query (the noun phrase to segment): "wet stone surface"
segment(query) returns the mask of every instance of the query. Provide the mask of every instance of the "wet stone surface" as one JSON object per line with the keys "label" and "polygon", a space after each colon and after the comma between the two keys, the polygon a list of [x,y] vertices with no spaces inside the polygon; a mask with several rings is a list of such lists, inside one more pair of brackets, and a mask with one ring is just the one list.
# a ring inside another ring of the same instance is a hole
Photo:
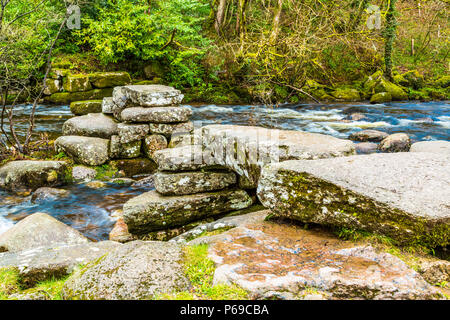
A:
{"label": "wet stone surface", "polygon": [[290,293],[290,298],[299,299],[308,287],[327,299],[416,299],[437,297],[436,291],[422,279],[423,278],[399,259],[387,253],[377,252],[371,246],[360,246],[340,240],[322,231],[308,230],[289,224],[261,221],[253,221],[211,238],[209,255],[215,262],[217,267],[214,278],[214,283],[234,283],[249,291],[254,298],[268,297],[276,297],[276,293]]}

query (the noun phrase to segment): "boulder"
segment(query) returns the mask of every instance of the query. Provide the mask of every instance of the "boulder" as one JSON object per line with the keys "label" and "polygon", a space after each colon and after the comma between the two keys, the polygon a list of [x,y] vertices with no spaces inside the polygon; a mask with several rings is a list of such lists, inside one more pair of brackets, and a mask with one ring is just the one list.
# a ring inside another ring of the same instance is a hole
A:
{"label": "boulder", "polygon": [[200,172],[187,172],[175,173],[159,172],[154,175],[154,182],[156,190],[161,194],[166,195],[185,195],[206,192],[224,189],[231,186],[236,183],[236,175],[232,172],[198,171]]}
{"label": "boulder", "polygon": [[87,115],[75,117],[70,119],[65,122],[62,129],[63,135],[70,136],[70,135],[75,136],[96,137],[98,138],[109,139],[113,135],[118,135],[118,125],[112,118],[101,113],[93,113]]}
{"label": "boulder", "polygon": [[[305,229],[299,226],[264,221],[265,216],[271,212],[268,212],[238,224],[236,228],[214,236],[196,239],[188,244],[209,242],[208,257],[214,261],[216,266],[212,284],[235,284],[248,292],[251,299],[290,299],[294,300],[305,299],[370,299],[379,300],[392,299],[396,300],[407,299],[438,299],[442,296],[415,271],[407,266],[402,260],[388,253],[378,251],[369,245],[352,243],[338,239],[329,233]],[[315,297],[310,297],[313,291]]]}
{"label": "boulder", "polygon": [[43,93],[46,95],[51,95],[55,93],[60,92],[62,89],[62,81],[61,81],[58,79],[46,79],[46,88],[45,88]]}
{"label": "boulder", "polygon": [[370,99],[370,103],[374,104],[378,104],[382,103],[391,102],[393,99],[391,94],[387,92],[379,92],[381,93],[376,93],[372,95]]}
{"label": "boulder", "polygon": [[79,92],[88,91],[92,89],[91,82],[90,84],[89,77],[86,75],[80,74],[72,75],[74,74],[69,74],[64,80],[64,82],[63,87],[65,91],[70,92]]}
{"label": "boulder", "polygon": [[58,104],[66,104],[70,103],[74,101],[97,100],[103,99],[105,97],[111,97],[113,90],[112,88],[106,88],[104,89],[97,89],[81,92],[58,92],[53,94],[49,96],[44,97],[44,101],[46,102]]}
{"label": "boulder", "polygon": [[164,242],[152,242],[134,241],[122,245],[105,256],[89,264],[84,268],[74,273],[65,284],[63,288],[63,295],[64,299],[99,300],[145,300],[154,298],[159,295],[172,293],[190,289],[190,283],[184,275],[183,267],[181,263],[183,258],[182,247],[176,244]]}
{"label": "boulder", "polygon": [[17,269],[20,275],[22,284],[26,287],[31,287],[39,282],[61,278],[71,274],[77,267],[98,259],[121,245],[120,243],[109,241],[101,241],[103,242],[76,244],[60,244],[52,246],[43,246],[18,252],[12,252],[0,253],[0,268],[5,267],[13,267]]}
{"label": "boulder", "polygon": [[149,131],[149,126],[146,124],[131,124],[119,123],[118,126],[118,134],[120,138],[120,142],[123,143],[128,143],[143,139],[148,133]]}
{"label": "boulder", "polygon": [[153,153],[152,159],[154,159],[158,166],[159,170],[164,171],[192,171],[213,166],[216,164],[210,153],[203,151],[202,146],[196,145],[189,145],[187,146],[160,150]]}
{"label": "boulder", "polygon": [[151,175],[146,177],[145,177],[133,183],[132,186],[134,188],[143,188],[154,189],[154,186],[153,175]]}
{"label": "boulder", "polygon": [[122,111],[121,116],[122,121],[129,122],[142,122],[149,123],[147,122],[158,123],[168,123],[187,122],[192,114],[192,110],[188,107],[181,106],[179,107],[171,106],[173,107],[156,107],[152,108],[136,107],[128,108]]}
{"label": "boulder", "polygon": [[111,97],[104,97],[102,101],[102,108],[101,112],[105,114],[113,114],[114,106],[113,98]]}
{"label": "boulder", "polygon": [[379,142],[388,137],[387,133],[376,130],[372,130],[370,129],[368,130],[364,130],[353,133],[348,138],[354,141],[369,142]]}
{"label": "boulder", "polygon": [[14,191],[28,190],[29,189],[34,190],[40,187],[55,187],[65,184],[69,179],[68,177],[71,170],[65,162],[61,161],[43,161],[24,160],[20,161],[11,161],[0,167],[0,187],[7,190]]}
{"label": "boulder", "polygon": [[248,194],[242,190],[228,190],[215,192],[181,196],[173,196],[169,197],[161,195],[155,191],[151,191],[143,194],[130,200],[124,204],[123,213],[124,220],[127,225],[131,233],[138,234],[180,226],[187,224],[193,221],[235,210],[243,209],[248,207],[252,204],[252,200]]}
{"label": "boulder", "polygon": [[76,163],[92,166],[97,166],[106,163],[109,159],[108,150],[109,152],[109,140],[99,138],[76,136],[62,136],[57,138],[54,143],[56,152],[64,152],[68,155],[73,158]]}
{"label": "boulder", "polygon": [[411,145],[410,152],[426,152],[444,154],[450,155],[450,142],[448,141],[425,141],[421,142],[417,142]]}
{"label": "boulder", "polygon": [[126,72],[97,72],[88,75],[90,83],[97,88],[106,88],[126,85],[131,83],[131,79],[130,75]]}
{"label": "boulder", "polygon": [[32,195],[31,200],[32,203],[36,203],[48,201],[53,201],[58,199],[61,198],[67,197],[70,193],[69,191],[62,189],[53,188],[47,187],[41,187],[36,190]]}
{"label": "boulder", "polygon": [[171,87],[160,85],[130,85],[123,87],[123,91],[126,97],[134,104],[145,107],[157,107],[174,105],[178,105],[182,100],[184,96],[182,95],[180,91],[175,89]]}
{"label": "boulder", "polygon": [[450,241],[450,208],[447,203],[450,198],[450,157],[443,155],[428,153],[396,153],[394,154],[376,154],[307,161],[287,161],[282,163],[269,165],[264,168],[258,188],[258,196],[264,206],[271,209],[276,215],[287,217],[306,223],[316,223],[330,226],[364,230],[388,236],[402,244],[419,244],[432,247],[449,245]]}
{"label": "boulder", "polygon": [[44,213],[36,213],[27,217],[20,221],[11,228],[0,235],[0,252],[5,251],[15,252],[46,246],[55,246],[63,244],[83,244],[89,242],[89,240],[77,231],[52,217]]}
{"label": "boulder", "polygon": [[228,125],[211,125],[203,127],[203,144],[212,154],[216,163],[226,167],[247,178],[255,188],[259,177],[261,168],[264,164],[282,161],[290,159],[314,159],[345,156],[355,154],[355,148],[353,142],[320,134],[297,131],[270,129],[259,127]]}
{"label": "boulder", "polygon": [[163,123],[149,123],[150,128],[150,132],[154,134],[159,134],[164,135],[169,138],[170,137],[175,134],[191,133],[194,129],[194,126],[192,122],[186,122],[182,123],[169,124]]}
{"label": "boulder", "polygon": [[87,182],[93,180],[97,175],[97,171],[94,169],[83,166],[74,166],[72,172],[72,177],[74,181],[79,182]]}
{"label": "boulder", "polygon": [[115,159],[119,159],[123,158],[127,159],[136,158],[140,156],[141,152],[141,144],[142,144],[141,140],[134,141],[126,143],[122,143],[119,136],[114,136],[111,137],[109,154],[110,158]]}
{"label": "boulder", "polygon": [[411,141],[408,135],[404,133],[395,133],[397,134],[392,134],[382,140],[378,147],[378,150],[382,152],[390,152],[388,153],[397,152],[408,152],[410,149],[411,145]]}
{"label": "boulder", "polygon": [[378,146],[376,143],[368,142],[361,142],[363,143],[356,144],[356,149],[357,153],[364,154],[376,153]]}
{"label": "boulder", "polygon": [[101,113],[102,111],[102,100],[89,100],[87,101],[82,101],[72,102],[70,105],[71,112],[76,115],[86,115],[90,113]]}
{"label": "boulder", "polygon": [[168,146],[167,139],[162,135],[152,134],[154,135],[150,135],[146,136],[143,142],[143,149],[145,153],[146,156],[152,159],[153,159],[153,155],[155,151],[166,149]]}

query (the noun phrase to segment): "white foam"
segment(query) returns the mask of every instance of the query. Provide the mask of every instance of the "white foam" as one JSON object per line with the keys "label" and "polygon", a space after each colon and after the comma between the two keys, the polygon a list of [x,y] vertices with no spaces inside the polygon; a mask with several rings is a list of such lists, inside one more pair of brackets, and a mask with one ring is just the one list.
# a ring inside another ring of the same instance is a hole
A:
{"label": "white foam", "polygon": [[299,119],[315,121],[321,121],[340,120],[344,118],[342,114],[342,110],[335,109],[324,111],[310,110],[300,111],[292,110],[294,109],[282,108],[273,109],[267,108],[258,109],[259,112],[268,114],[272,117],[288,119]]}
{"label": "white foam", "polygon": [[0,216],[0,234],[4,233],[5,232],[11,228],[14,224],[14,223],[9,220],[5,219],[4,217]]}
{"label": "white foam", "polygon": [[353,121],[351,122],[326,122],[327,125],[334,128],[356,128],[356,127],[365,129],[367,128],[388,127],[392,125],[384,121],[373,122],[361,121]]}
{"label": "white foam", "polygon": [[202,112],[206,111],[220,113],[226,113],[233,112],[233,108],[229,107],[230,108],[225,107],[221,107],[214,105],[210,105],[208,106],[207,106],[199,108],[199,111]]}

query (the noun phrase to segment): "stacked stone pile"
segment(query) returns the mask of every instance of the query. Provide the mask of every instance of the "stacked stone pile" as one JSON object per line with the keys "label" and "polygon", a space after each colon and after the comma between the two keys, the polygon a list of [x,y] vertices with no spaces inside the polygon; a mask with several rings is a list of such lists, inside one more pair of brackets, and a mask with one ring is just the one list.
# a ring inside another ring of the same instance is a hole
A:
{"label": "stacked stone pile", "polygon": [[130,200],[124,205],[123,218],[130,232],[140,238],[149,239],[167,240],[182,233],[199,224],[232,211],[244,209],[252,205],[253,201],[250,195],[244,190],[237,188],[238,177],[235,173],[223,167],[215,165],[212,158],[198,145],[185,145],[179,147],[161,150],[154,152],[154,158],[158,166],[158,171],[154,176],[155,191],[150,191]]}
{"label": "stacked stone pile", "polygon": [[73,158],[79,163],[94,166],[101,165],[112,159],[132,159],[144,155],[152,160],[154,151],[166,148],[173,133],[190,133],[193,129],[193,123],[188,121],[193,111],[188,107],[180,106],[183,96],[180,91],[170,87],[158,85],[130,85],[114,88],[112,97],[103,98],[101,113],[92,113],[72,118],[65,122],[63,126],[63,136],[55,140],[55,147],[58,152],[62,151]]}

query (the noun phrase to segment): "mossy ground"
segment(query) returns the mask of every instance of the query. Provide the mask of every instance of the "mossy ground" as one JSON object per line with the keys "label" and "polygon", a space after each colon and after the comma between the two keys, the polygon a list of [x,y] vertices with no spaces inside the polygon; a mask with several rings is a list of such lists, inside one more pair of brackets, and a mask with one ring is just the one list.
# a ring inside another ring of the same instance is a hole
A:
{"label": "mossy ground", "polygon": [[11,296],[15,294],[24,295],[36,295],[45,296],[45,300],[62,300],[62,296],[61,293],[63,285],[67,278],[57,279],[53,279],[37,283],[33,288],[23,289],[21,278],[19,273],[16,269],[12,268],[0,268],[0,300],[13,300],[18,299]]}
{"label": "mossy ground", "polygon": [[213,286],[213,280],[215,268],[214,262],[208,258],[208,245],[202,244],[203,245],[187,246],[184,250],[184,270],[187,277],[192,284],[192,288],[189,292],[185,291],[172,294],[159,296],[157,299],[168,300],[241,300],[248,299],[248,294],[246,291],[235,285],[217,284]]}

